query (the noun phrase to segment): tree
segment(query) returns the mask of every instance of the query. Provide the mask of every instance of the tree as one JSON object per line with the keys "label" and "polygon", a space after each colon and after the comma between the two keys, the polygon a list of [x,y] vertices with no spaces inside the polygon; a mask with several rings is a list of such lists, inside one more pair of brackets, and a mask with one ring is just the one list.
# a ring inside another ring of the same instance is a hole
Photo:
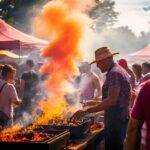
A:
{"label": "tree", "polygon": [[15,7],[15,0],[1,0],[0,3],[0,18],[1,18],[10,22],[14,21],[13,20],[12,16],[11,15]]}
{"label": "tree", "polygon": [[120,27],[112,29],[107,30],[106,34],[105,35],[105,39],[108,46],[114,49],[124,51],[126,53],[130,52],[135,51],[138,49],[139,49],[139,42],[138,44],[139,39],[136,36],[132,31],[132,30],[128,29],[130,28],[126,26],[124,27]]}
{"label": "tree", "polygon": [[[28,32],[30,31],[30,25],[28,22],[29,20],[29,16],[30,18],[35,15],[34,14],[32,10],[33,10],[33,7],[40,3],[44,3],[50,1],[48,0],[1,0],[0,3],[0,14],[1,18],[10,23],[11,23],[25,31]],[[95,21],[96,24],[99,29],[101,29],[107,26],[108,25],[112,25],[116,20],[118,13],[114,11],[115,2],[114,4],[114,2],[110,0],[106,0],[102,1],[96,0],[97,5],[89,12],[90,17],[92,17]]]}
{"label": "tree", "polygon": [[115,2],[111,0],[103,0],[105,1],[96,0],[97,5],[89,12],[90,17],[95,21],[96,26],[99,32],[100,31],[101,31],[108,26],[109,26],[113,25],[116,21],[118,14],[119,13],[114,11]]}
{"label": "tree", "polygon": [[150,44],[150,31],[146,33],[145,32],[141,32],[141,34],[139,38],[137,39],[139,40],[138,43],[141,49],[142,48],[143,48]]}
{"label": "tree", "polygon": [[30,26],[28,22],[29,20],[29,16],[32,17],[34,15],[32,10],[33,6],[39,3],[40,2],[44,2],[41,0],[1,0],[0,3],[0,18],[4,19],[7,22],[14,25],[15,26],[17,26],[17,28],[21,28],[19,29],[26,31],[24,32],[29,32],[30,30]]}

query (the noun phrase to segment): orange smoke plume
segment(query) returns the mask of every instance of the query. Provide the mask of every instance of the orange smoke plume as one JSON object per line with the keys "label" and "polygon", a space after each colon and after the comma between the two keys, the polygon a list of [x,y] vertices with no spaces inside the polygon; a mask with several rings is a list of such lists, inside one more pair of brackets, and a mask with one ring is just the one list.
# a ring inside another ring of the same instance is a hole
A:
{"label": "orange smoke plume", "polygon": [[64,98],[65,93],[68,92],[69,88],[67,89],[68,84],[65,82],[77,73],[77,69],[76,64],[83,56],[80,49],[81,47],[81,42],[85,35],[85,29],[89,27],[92,21],[85,15],[80,12],[86,11],[88,6],[92,7],[94,3],[93,4],[93,0],[84,0],[85,3],[82,3],[82,8],[78,6],[82,2],[78,0],[58,0],[56,1],[52,1],[46,4],[43,8],[40,15],[36,18],[33,25],[35,33],[41,37],[51,41],[50,42],[49,45],[42,50],[42,56],[46,58],[48,62],[42,66],[40,71],[43,73],[48,73],[49,77],[46,83],[46,87],[49,92],[48,95],[48,100],[40,103],[40,106],[44,112],[43,117],[39,118],[38,123],[44,123],[56,116],[61,115],[68,108]]}
{"label": "orange smoke plume", "polygon": [[96,3],[95,4],[95,0],[81,0],[83,1],[79,0],[61,0],[64,1],[70,8],[75,9],[78,11],[80,11],[85,12],[89,10],[93,7],[94,7]]}

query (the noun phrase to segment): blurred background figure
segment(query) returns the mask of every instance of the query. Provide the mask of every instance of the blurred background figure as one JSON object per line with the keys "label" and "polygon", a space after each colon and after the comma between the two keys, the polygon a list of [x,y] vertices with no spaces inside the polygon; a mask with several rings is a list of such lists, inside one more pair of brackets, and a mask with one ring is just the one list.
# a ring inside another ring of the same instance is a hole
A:
{"label": "blurred background figure", "polygon": [[43,64],[42,62],[38,62],[35,66],[35,71],[36,73],[40,73],[40,69]]}
{"label": "blurred background figure", "polygon": [[141,65],[136,63],[137,64],[133,64],[132,67],[132,69],[134,73],[135,77],[135,86],[138,86],[141,81],[142,77],[142,66]]}
{"label": "blurred background figure", "polygon": [[142,82],[148,79],[150,79],[150,63],[148,62],[144,62],[142,65],[142,71],[143,75]]}
{"label": "blurred background figure", "polygon": [[[134,91],[134,96],[132,98],[133,102],[132,100],[132,103],[131,107],[133,106],[133,108],[132,107],[131,110],[132,113],[132,108],[133,110],[134,108],[134,105],[133,104],[136,103],[136,100],[138,96],[141,89],[145,83],[149,81],[150,77],[150,63],[146,62],[145,61],[142,65],[142,66],[138,64],[135,64],[132,66],[133,70],[137,76],[138,81],[137,79],[136,82],[137,80],[136,85]],[[144,148],[146,144],[147,127],[147,125],[145,121],[144,122],[141,129],[141,146],[142,148],[140,149],[144,150],[146,148]]]}
{"label": "blurred background figure", "polygon": [[130,82],[133,89],[135,85],[135,77],[133,71],[129,68],[126,60],[124,59],[120,59],[119,61],[118,59],[118,64],[123,68],[125,69],[128,74],[130,78]]}
{"label": "blurred background figure", "polygon": [[23,100],[21,107],[21,111],[28,111],[29,113],[31,106],[32,108],[32,102],[36,96],[37,92],[38,92],[38,88],[39,78],[38,74],[33,70],[34,65],[34,61],[32,60],[27,60],[26,63],[26,71],[24,72],[23,73],[21,77],[20,90],[20,96]]}
{"label": "blurred background figure", "polygon": [[95,73],[91,71],[91,65],[87,62],[81,62],[79,66],[80,77],[80,81],[79,85],[80,93],[81,101],[86,100],[84,101],[92,100],[96,100],[100,98],[101,94],[101,87],[100,82],[98,77]]}
{"label": "blurred background figure", "polygon": [[98,102],[94,100],[100,100],[101,92],[101,85],[99,79],[99,77],[92,71],[91,70],[91,65],[87,62],[81,62],[78,67],[79,69],[79,73],[81,73],[77,76],[73,76],[70,82],[74,87],[76,91],[70,94],[65,95],[65,97],[70,105],[77,102],[77,99],[80,100],[81,103],[83,103],[83,106],[88,103],[91,104]]}

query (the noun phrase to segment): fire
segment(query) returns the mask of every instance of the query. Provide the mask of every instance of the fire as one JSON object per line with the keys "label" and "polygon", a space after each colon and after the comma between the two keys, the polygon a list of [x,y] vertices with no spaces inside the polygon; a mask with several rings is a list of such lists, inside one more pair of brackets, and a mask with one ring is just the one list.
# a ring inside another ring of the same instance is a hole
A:
{"label": "fire", "polygon": [[84,14],[82,12],[86,11],[94,5],[94,0],[84,0],[81,6],[81,1],[77,0],[56,0],[47,3],[43,8],[39,16],[35,19],[33,24],[35,33],[41,37],[51,41],[50,42],[49,45],[42,50],[42,56],[46,58],[47,62],[41,67],[40,72],[49,74],[49,77],[45,84],[46,88],[48,91],[48,100],[40,102],[39,106],[43,111],[43,115],[35,122],[39,124],[44,123],[48,123],[52,119],[61,115],[65,112],[73,108],[69,107],[64,98],[64,96],[70,89],[68,80],[77,73],[76,63],[83,58],[83,54],[81,52],[81,45],[83,40],[85,36],[86,29],[90,27],[92,21]]}
{"label": "fire", "polygon": [[46,140],[47,138],[46,134],[38,132],[32,133],[34,132],[18,132],[20,133],[10,134],[4,134],[6,135],[1,134],[0,136],[0,140],[3,142],[30,142],[28,141],[34,142],[38,142]]}
{"label": "fire", "polygon": [[66,108],[66,104],[67,105],[64,99],[53,99],[46,101],[42,101],[40,104],[41,109],[44,110],[42,115],[41,117],[37,119],[35,123],[38,124],[45,124],[50,123],[48,122],[54,118],[56,118],[61,115],[62,115],[63,111],[64,113],[64,108]]}
{"label": "fire", "polygon": [[1,131],[0,134],[0,141],[5,142],[16,142],[31,141],[36,142],[41,141],[47,138],[44,134],[44,133],[37,132],[33,132],[33,129],[37,127],[35,126],[34,125],[28,128],[23,130],[21,126],[19,125],[21,124],[17,124],[13,126],[14,127],[6,128],[7,129]]}
{"label": "fire", "polygon": [[[42,56],[47,60],[45,64],[41,67],[40,72],[46,74],[50,74],[45,84],[45,89],[47,92],[47,99],[39,102],[39,106],[42,111],[42,115],[36,120],[31,128],[31,131],[38,124],[47,124],[51,120],[66,117],[68,112],[74,112],[79,108],[69,106],[65,100],[64,95],[69,92],[73,90],[68,80],[78,73],[78,68],[77,70],[76,64],[83,58],[82,49],[84,39],[90,36],[86,34],[88,28],[90,30],[92,22],[87,16],[88,15],[82,13],[87,11],[95,5],[94,0],[54,0],[47,3],[40,12],[40,13],[35,19],[33,25],[33,29],[37,36],[41,38],[46,39],[50,41],[49,45],[42,50]],[[17,125],[12,128],[7,129],[1,132],[0,133],[0,141],[23,141],[27,138],[13,139],[17,132],[18,133],[21,128],[21,125]],[[39,139],[40,134],[36,134],[33,139]]]}
{"label": "fire", "polygon": [[20,124],[15,124],[14,126],[7,128],[1,131],[0,134],[7,134],[7,133],[11,134],[15,133],[21,129],[22,128]]}
{"label": "fire", "polygon": [[17,124],[13,126],[5,129],[0,132],[0,141],[13,141],[14,140],[13,136],[22,128],[20,125],[21,124]]}

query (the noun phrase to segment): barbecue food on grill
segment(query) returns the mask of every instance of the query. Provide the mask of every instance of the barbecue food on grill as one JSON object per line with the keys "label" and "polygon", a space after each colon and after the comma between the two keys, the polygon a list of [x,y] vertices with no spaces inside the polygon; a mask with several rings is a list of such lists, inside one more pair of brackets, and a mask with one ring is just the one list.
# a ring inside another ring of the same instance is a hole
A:
{"label": "barbecue food on grill", "polygon": [[98,129],[102,128],[103,124],[100,122],[96,122],[92,124],[90,128],[90,131],[94,131]]}
{"label": "barbecue food on grill", "polygon": [[56,136],[52,134],[48,134],[40,132],[34,132],[22,133],[20,132],[12,135],[10,134],[4,134],[6,135],[1,134],[0,137],[0,141],[5,142],[36,142],[43,141],[49,138],[50,137]]}
{"label": "barbecue food on grill", "polygon": [[85,121],[83,120],[71,120],[63,119],[56,117],[58,118],[52,119],[54,120],[49,121],[49,124],[59,126],[63,126],[61,125],[65,126],[63,125],[71,126],[75,126],[79,125]]}

